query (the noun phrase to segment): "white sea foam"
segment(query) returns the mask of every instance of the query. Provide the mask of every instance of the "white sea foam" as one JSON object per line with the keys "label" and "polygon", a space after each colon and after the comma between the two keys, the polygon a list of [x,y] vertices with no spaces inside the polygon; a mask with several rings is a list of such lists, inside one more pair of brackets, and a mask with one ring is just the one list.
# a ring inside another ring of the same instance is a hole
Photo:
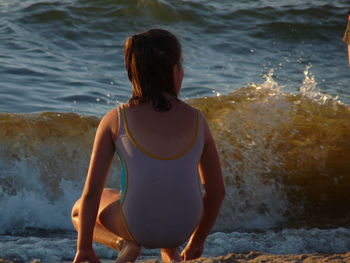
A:
{"label": "white sea foam", "polygon": [[28,228],[53,229],[59,229],[72,230],[73,228],[70,218],[71,209],[74,201],[78,199],[81,191],[73,182],[62,181],[60,185],[64,192],[61,198],[57,200],[51,201],[46,198],[39,189],[35,192],[31,191],[23,190],[15,195],[8,195],[0,199],[0,204],[3,214],[0,218],[0,233],[16,233],[25,231]]}
{"label": "white sea foam", "polygon": [[217,232],[209,236],[206,247],[206,253],[211,256],[216,255],[220,255],[232,252],[246,253],[250,251],[259,251],[267,253],[286,254],[309,253],[317,252],[330,253],[343,253],[349,250],[350,246],[350,230],[345,228],[329,229],[320,229],[315,228],[311,229],[284,229],[281,231],[275,231],[271,230],[261,233],[246,233],[242,232],[224,233]]}
{"label": "white sea foam", "polygon": [[[286,229],[279,231],[268,231],[259,233],[253,232],[241,232],[225,233],[217,232],[209,235],[205,247],[204,256],[209,257],[223,255],[231,252],[236,253],[247,253],[251,251],[258,251],[267,253],[284,254],[311,253],[317,252],[328,253],[343,253],[350,250],[350,230],[345,228],[329,229]],[[35,259],[39,259],[45,262],[53,262],[70,261],[74,258],[76,245],[76,233],[62,236],[58,235],[50,237],[36,237],[0,236],[0,249],[2,258],[28,262]],[[112,259],[116,257],[118,253],[111,249],[98,244],[94,244],[95,251],[100,258],[108,259]],[[150,257],[159,257],[159,250],[151,250],[143,249],[140,259]]]}

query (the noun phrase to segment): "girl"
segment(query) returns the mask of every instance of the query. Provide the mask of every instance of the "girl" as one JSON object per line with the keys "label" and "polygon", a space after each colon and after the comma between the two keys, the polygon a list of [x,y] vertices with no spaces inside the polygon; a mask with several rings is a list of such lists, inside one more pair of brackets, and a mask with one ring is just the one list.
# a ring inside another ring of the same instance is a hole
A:
{"label": "girl", "polygon": [[[96,133],[89,169],[82,196],[75,204],[72,210],[72,221],[78,232],[77,250],[74,263],[89,261],[90,263],[100,262],[92,249],[92,241],[98,242],[119,251],[117,262],[135,261],[139,254],[141,246],[148,248],[161,248],[161,259],[165,262],[195,259],[201,256],[205,240],[217,217],[225,192],[217,151],[207,123],[201,113],[178,98],[184,75],[181,58],[181,46],[176,37],[166,30],[153,29],[128,38],[125,45],[125,63],[129,78],[133,87],[132,96],[128,103],[109,112],[102,118]],[[115,151],[122,163],[121,192],[103,188],[108,174]],[[202,198],[198,180],[198,174],[206,192]],[[180,254],[177,248],[187,241],[187,245]]]}

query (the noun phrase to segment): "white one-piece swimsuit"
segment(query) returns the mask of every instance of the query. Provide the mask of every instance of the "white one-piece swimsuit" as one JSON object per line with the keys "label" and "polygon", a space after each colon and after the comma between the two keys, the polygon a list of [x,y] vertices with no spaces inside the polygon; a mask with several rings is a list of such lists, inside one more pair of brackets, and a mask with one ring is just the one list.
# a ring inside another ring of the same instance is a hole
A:
{"label": "white one-piece swimsuit", "polygon": [[138,144],[133,137],[128,127],[125,109],[120,106],[119,111],[120,120],[118,137],[116,143],[116,150],[122,165],[121,192],[121,207],[122,217],[130,235],[139,245],[149,248],[174,248],[186,242],[200,221],[203,209],[203,202],[199,185],[198,166],[203,149],[204,141],[203,118],[198,111],[196,132],[190,145],[181,153],[170,158],[163,158],[149,153]]}

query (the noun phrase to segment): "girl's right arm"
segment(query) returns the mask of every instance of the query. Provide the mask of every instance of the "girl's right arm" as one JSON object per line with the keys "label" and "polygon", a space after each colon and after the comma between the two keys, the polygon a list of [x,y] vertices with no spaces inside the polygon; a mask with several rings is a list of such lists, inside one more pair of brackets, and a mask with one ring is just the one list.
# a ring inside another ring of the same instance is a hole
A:
{"label": "girl's right arm", "polygon": [[205,194],[203,199],[204,205],[204,209],[202,217],[199,224],[192,235],[187,245],[181,255],[183,260],[189,260],[197,258],[201,256],[204,247],[204,243],[214,224],[219,213],[220,208],[225,195],[225,190],[219,159],[214,140],[207,123],[203,117],[204,122],[205,140],[204,147],[199,165],[199,171],[202,183],[204,184]]}
{"label": "girl's right arm", "polygon": [[102,119],[96,132],[91,158],[87,177],[82,195],[79,213],[78,238],[77,243],[77,251],[74,263],[89,261],[92,263],[100,263],[92,248],[93,232],[96,221],[97,214],[101,196],[105,182],[108,176],[109,171],[113,159],[115,148],[114,144],[115,136],[115,124],[118,121],[115,110],[106,114]]}

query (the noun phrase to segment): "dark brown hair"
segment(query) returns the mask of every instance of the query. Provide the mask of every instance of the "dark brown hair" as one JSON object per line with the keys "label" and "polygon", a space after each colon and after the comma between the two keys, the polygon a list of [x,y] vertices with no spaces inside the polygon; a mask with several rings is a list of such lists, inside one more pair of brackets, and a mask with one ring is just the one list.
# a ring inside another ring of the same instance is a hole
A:
{"label": "dark brown hair", "polygon": [[181,45],[175,36],[171,33],[165,30],[159,29],[152,29],[145,32],[134,35],[126,40],[125,47],[125,64],[129,79],[133,86],[132,96],[128,103],[133,104],[138,104],[151,101],[155,110],[160,111],[167,111],[171,109],[171,98],[177,99],[177,95],[175,89],[173,77],[173,69],[174,65],[180,65],[181,61]]}

